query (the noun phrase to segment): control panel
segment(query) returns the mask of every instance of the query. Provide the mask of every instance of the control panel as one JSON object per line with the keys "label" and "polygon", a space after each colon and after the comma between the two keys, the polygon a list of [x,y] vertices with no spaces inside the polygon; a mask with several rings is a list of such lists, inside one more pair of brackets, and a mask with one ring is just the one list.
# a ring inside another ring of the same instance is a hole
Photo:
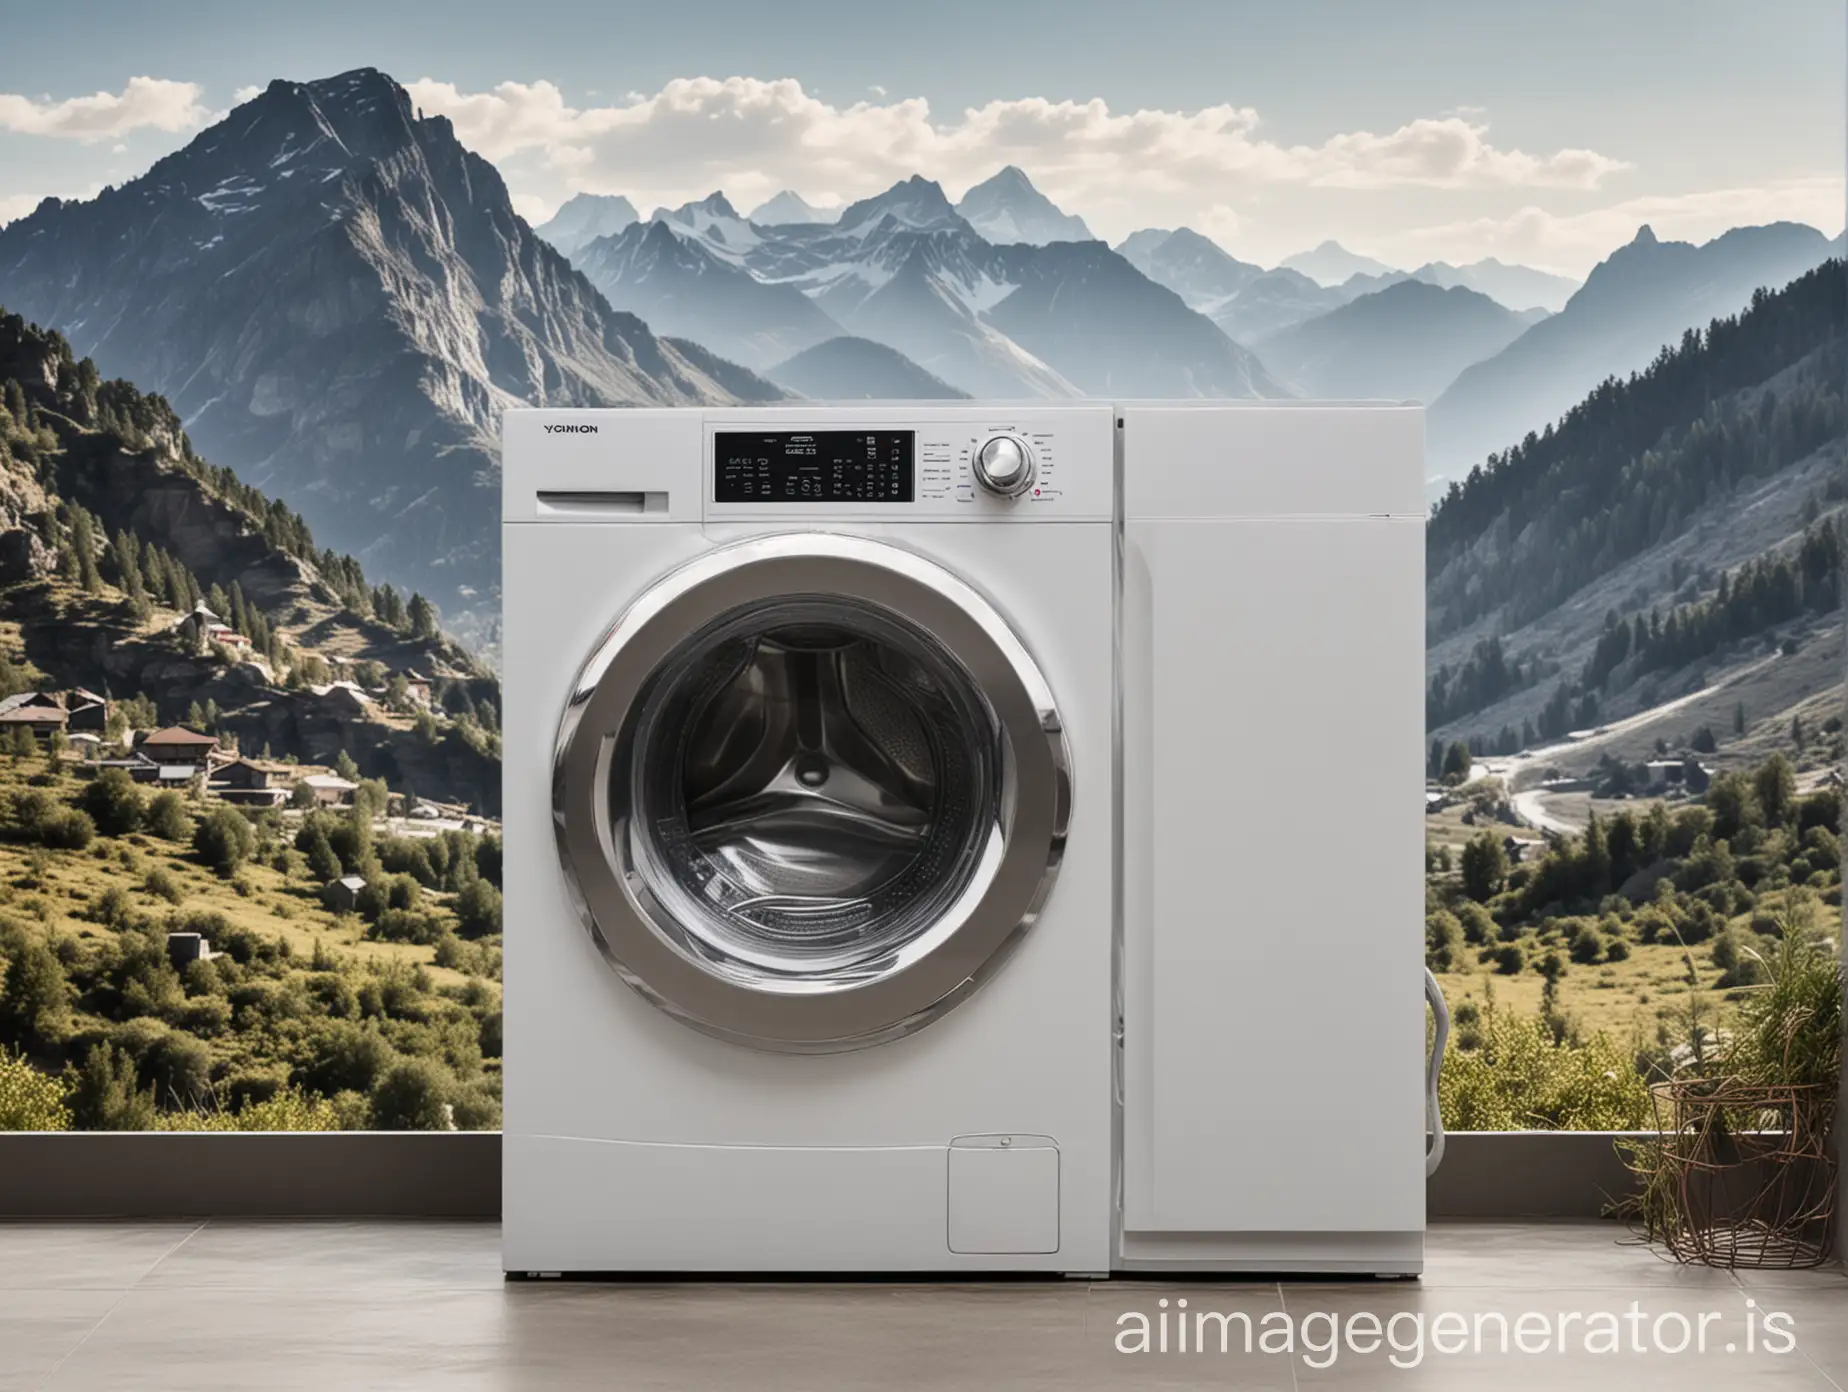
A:
{"label": "control panel", "polygon": [[718,503],[906,503],[915,496],[915,432],[902,430],[719,431],[713,435],[713,500]]}
{"label": "control panel", "polygon": [[860,412],[844,407],[707,410],[705,515],[712,518],[803,515],[818,517],[1061,520],[1109,518],[1114,500],[1114,417],[1109,405],[1037,407],[879,407]]}

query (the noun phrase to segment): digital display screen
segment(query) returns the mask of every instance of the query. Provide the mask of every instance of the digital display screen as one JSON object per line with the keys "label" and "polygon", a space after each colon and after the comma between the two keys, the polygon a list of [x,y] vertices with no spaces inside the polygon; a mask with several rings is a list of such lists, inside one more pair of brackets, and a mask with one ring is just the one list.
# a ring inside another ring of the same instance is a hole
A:
{"label": "digital display screen", "polygon": [[769,502],[805,502],[902,503],[914,500],[914,431],[841,431],[799,432],[716,432],[714,501],[720,503]]}

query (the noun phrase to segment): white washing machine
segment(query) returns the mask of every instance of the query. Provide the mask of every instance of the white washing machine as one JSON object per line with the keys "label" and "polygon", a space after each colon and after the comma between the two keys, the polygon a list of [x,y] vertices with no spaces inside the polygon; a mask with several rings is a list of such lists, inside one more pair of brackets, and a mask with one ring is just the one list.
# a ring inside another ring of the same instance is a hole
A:
{"label": "white washing machine", "polygon": [[504,1263],[510,1272],[1109,1270],[1113,1243],[1113,659],[1115,422],[1109,406],[931,406],[509,412],[504,427],[505,1032]]}

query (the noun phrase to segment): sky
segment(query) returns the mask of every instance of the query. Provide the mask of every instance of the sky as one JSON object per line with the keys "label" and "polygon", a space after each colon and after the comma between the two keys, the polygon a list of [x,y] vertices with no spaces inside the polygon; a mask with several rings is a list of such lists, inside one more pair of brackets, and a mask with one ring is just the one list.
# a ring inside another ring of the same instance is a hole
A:
{"label": "sky", "polygon": [[44,196],[83,197],[135,177],[276,76],[305,80],[372,65],[402,81],[426,114],[448,114],[465,143],[497,162],[525,216],[539,222],[574,192],[624,193],[644,212],[723,189],[742,212],[786,186],[821,205],[867,196],[914,172],[940,180],[952,198],[1009,162],[1112,243],[1139,227],[1191,225],[1244,259],[1269,265],[1327,239],[1400,266],[1492,256],[1579,276],[1648,222],[1660,237],[1704,241],[1732,226],[1787,218],[1841,231],[1848,121],[1848,5],[1832,0],[1552,0],[1540,5],[1449,0],[1159,0],[1141,5],[937,0],[927,7],[811,0],[645,7],[566,0],[322,3],[280,6],[196,0],[181,9],[91,0],[75,36],[70,11],[54,6],[13,7],[0,53],[0,222],[21,215]]}

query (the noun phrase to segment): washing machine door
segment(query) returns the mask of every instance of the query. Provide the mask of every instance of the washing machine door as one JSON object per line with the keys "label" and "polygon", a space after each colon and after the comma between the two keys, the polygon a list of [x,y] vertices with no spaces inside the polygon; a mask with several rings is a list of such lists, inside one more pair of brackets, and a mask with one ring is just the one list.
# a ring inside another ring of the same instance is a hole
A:
{"label": "washing machine door", "polygon": [[1070,808],[1070,775],[1062,723],[1047,684],[1023,645],[986,599],[945,569],[899,546],[827,533],[761,537],[719,548],[662,579],[618,619],[583,667],[560,725],[554,769],[554,822],[563,866],[582,918],[606,958],[631,986],[683,1022],[718,1037],[777,1051],[818,1052],[860,1048],[911,1034],[970,996],[1031,928],[1059,867]]}

